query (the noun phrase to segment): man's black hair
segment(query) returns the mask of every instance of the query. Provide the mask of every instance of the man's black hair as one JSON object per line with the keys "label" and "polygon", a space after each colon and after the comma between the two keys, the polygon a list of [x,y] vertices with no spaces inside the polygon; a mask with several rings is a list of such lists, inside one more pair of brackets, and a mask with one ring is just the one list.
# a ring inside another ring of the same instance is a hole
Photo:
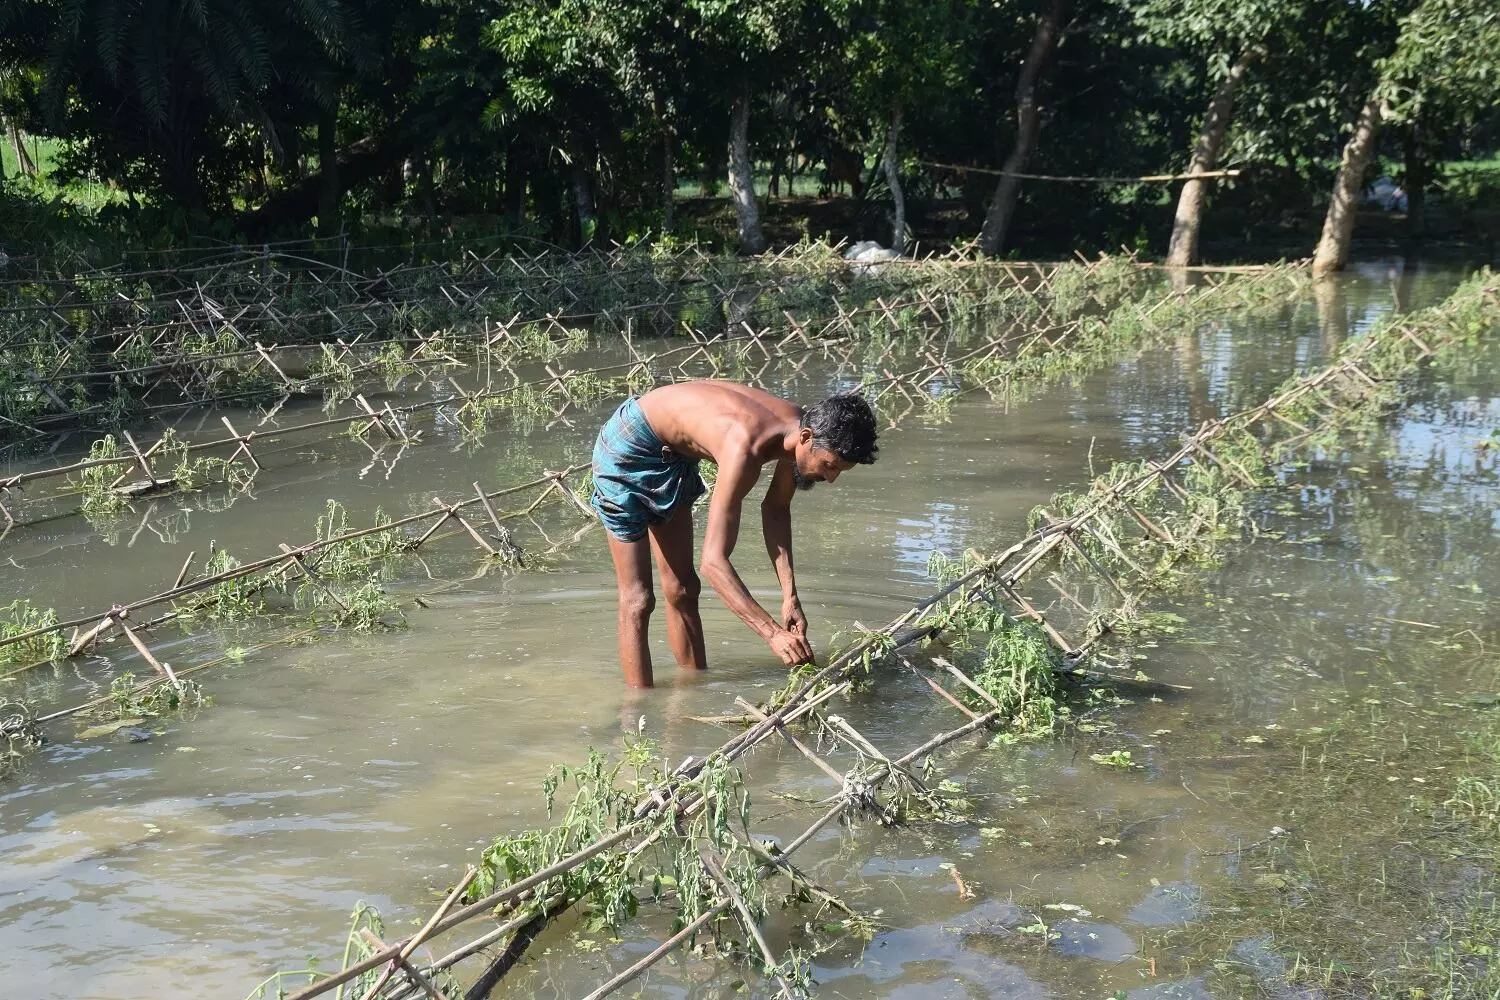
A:
{"label": "man's black hair", "polygon": [[813,445],[832,451],[844,461],[860,464],[874,464],[878,450],[876,443],[877,435],[875,415],[867,401],[859,394],[842,394],[831,396],[802,410],[801,425],[813,431]]}

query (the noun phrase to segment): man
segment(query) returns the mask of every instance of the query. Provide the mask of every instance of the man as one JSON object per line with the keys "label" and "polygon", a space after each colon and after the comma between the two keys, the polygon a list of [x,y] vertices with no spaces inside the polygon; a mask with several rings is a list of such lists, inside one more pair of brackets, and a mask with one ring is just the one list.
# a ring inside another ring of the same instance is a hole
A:
{"label": "man", "polygon": [[[692,505],[706,490],[697,470],[700,459],[717,463],[718,471],[709,508],[701,565],[703,575],[732,611],[768,644],[785,665],[811,661],[806,620],[796,590],[791,545],[790,503],[794,493],[837,478],[852,466],[876,461],[876,420],[866,400],[856,395],[835,395],[804,409],[764,391],[728,381],[697,381],[664,386],[623,403],[601,430],[593,453],[594,507],[606,527],[619,590],[618,649],[627,685],[650,688],[653,678],[646,628],[655,603],[652,581],[651,554],[662,576],[670,647],[681,668],[705,669],[706,659],[698,602],[700,583],[694,568]],[[775,466],[761,509],[765,543],[784,595],[779,619],[756,603],[729,560],[739,536],[742,503],[767,464]]]}

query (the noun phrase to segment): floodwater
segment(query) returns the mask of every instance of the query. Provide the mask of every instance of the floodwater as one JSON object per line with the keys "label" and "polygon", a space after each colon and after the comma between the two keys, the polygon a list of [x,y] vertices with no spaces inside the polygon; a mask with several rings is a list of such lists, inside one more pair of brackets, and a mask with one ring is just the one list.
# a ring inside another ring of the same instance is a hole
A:
{"label": "floodwater", "polygon": [[[1478,445],[1500,419],[1500,386],[1482,368],[1432,390],[1364,450],[1298,470],[1258,508],[1262,537],[1165,604],[1187,621],[1137,654],[1152,676],[1192,688],[1160,699],[1120,690],[1121,702],[1075,707],[1089,729],[1005,748],[966,743],[937,763],[973,803],[972,821],[950,826],[826,828],[798,857],[808,872],[884,925],[866,949],[840,944],[813,962],[823,996],[1217,998],[1297,994],[1280,985],[1298,961],[1376,968],[1424,928],[1417,902],[1479,884],[1472,866],[1426,856],[1403,821],[1452,790],[1446,765],[1471,692],[1497,689],[1488,596],[1498,584],[1495,459]],[[180,670],[241,646],[245,657],[198,674],[214,705],[157,721],[150,741],[73,737],[87,723],[55,723],[53,741],[0,786],[0,978],[6,998],[241,997],[277,969],[336,968],[356,901],[378,906],[393,939],[420,923],[494,835],[546,823],[539,786],[549,768],[643,731],[670,761],[717,746],[729,733],[691,718],[733,712],[733,697],[761,698],[783,675],[767,651],[709,595],[704,595],[710,671],[680,675],[656,626],[656,690],[627,693],[614,663],[614,582],[602,534],[560,504],[516,532],[541,569],[485,573],[466,535],[435,542],[387,584],[406,606],[408,629],[256,648],[274,633],[263,623],[155,633],[154,648]],[[942,423],[912,417],[882,436],[880,461],[798,499],[793,520],[799,587],[820,653],[835,633],[885,622],[932,589],[927,556],[1020,538],[1032,506],[1119,458],[1167,454],[1181,428],[1249,404],[1393,307],[1432,302],[1454,284],[1448,273],[1400,277],[1382,263],[1355,273],[1331,295],[1254,324],[1227,317],[1162,348],[1015,403],[965,396]],[[59,518],[0,540],[0,589],[73,617],[166,588],[188,554],[216,544],[248,559],[309,539],[325,500],[340,499],[358,526],[379,506],[396,516],[582,460],[613,401],[492,431],[475,447],[440,425],[399,456],[338,436],[268,448],[252,495],[168,497],[107,519]],[[617,943],[548,935],[497,995],[582,996],[664,937],[668,917],[647,907]],[[891,670],[839,711],[883,749],[903,751],[956,724],[953,711],[910,677]],[[789,839],[818,813],[776,793],[819,799],[834,789],[800,757],[767,745],[746,762],[758,833]],[[12,680],[3,690],[61,708],[103,692],[120,671],[149,672],[139,658],[115,651]],[[714,959],[682,957],[634,984],[645,996],[729,997],[745,973]],[[752,526],[736,562],[757,597],[774,603],[777,588]],[[784,945],[807,915],[773,909],[767,935]],[[827,388],[829,375],[812,368],[787,388],[809,396]],[[1138,766],[1124,771],[1089,757],[1127,749]],[[974,894],[961,899],[954,867]]]}

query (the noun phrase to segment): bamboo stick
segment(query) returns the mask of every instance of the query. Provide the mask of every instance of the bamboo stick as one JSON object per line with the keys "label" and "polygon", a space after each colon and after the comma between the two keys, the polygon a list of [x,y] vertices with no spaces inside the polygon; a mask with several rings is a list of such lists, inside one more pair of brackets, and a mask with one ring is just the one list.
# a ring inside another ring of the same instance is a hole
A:
{"label": "bamboo stick", "polygon": [[779,965],[753,915],[738,889],[725,873],[711,851],[705,847],[700,849],[700,856],[704,865],[730,900],[731,904],[739,916],[743,927],[759,949],[767,968],[772,974],[779,986],[783,997],[794,1000],[795,994],[783,975]]}
{"label": "bamboo stick", "polygon": [[1086,176],[1034,174],[1005,171],[997,169],[951,164],[924,160],[920,162],[926,165],[963,173],[977,173],[996,176],[1009,176],[1021,179],[1062,182],[1104,183],[1109,184],[1138,183],[1161,183],[1191,180],[1232,178],[1240,175],[1242,171],[1238,169],[1212,170],[1186,174],[1167,174],[1136,176]]}

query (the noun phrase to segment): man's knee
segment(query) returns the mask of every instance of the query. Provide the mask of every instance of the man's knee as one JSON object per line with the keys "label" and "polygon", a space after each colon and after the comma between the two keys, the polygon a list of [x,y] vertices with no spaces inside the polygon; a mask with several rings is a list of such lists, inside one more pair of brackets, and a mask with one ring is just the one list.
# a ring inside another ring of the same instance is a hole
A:
{"label": "man's knee", "polygon": [[622,621],[630,621],[643,622],[648,619],[655,607],[655,596],[649,586],[634,586],[620,589],[619,614]]}
{"label": "man's knee", "polygon": [[697,610],[701,587],[700,579],[695,572],[684,578],[675,578],[663,582],[664,596],[669,607],[675,611],[684,612],[693,612]]}

